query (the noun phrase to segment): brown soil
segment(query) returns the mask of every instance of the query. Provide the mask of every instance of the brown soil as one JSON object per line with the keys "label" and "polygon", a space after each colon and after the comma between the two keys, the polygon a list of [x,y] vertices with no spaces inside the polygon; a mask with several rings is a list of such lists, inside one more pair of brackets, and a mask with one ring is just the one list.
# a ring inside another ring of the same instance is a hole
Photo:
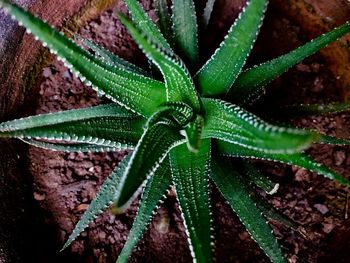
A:
{"label": "brown soil", "polygon": [[[271,197],[266,197],[270,203],[304,227],[308,233],[306,237],[278,223],[273,223],[273,229],[291,262],[328,262],[329,257],[338,262],[348,262],[350,258],[346,254],[346,248],[350,241],[346,208],[349,190],[310,172],[284,165],[271,163],[259,162],[259,167],[281,185],[279,192]],[[34,197],[44,212],[47,224],[57,230],[57,242],[62,245],[102,183],[125,153],[80,154],[76,153],[65,154],[29,147],[29,165],[33,179]],[[335,89],[337,81],[325,62],[322,56],[316,55],[300,64],[269,86],[269,94],[258,105],[283,104],[289,102],[317,102],[325,100],[341,100],[341,93]],[[160,208],[144,238],[136,249],[130,262],[190,262],[190,256],[184,231],[174,194],[170,193],[164,204]],[[137,208],[136,200],[125,214],[114,216],[108,211],[97,219],[60,258],[68,262],[114,262],[125,241]],[[216,257],[218,262],[269,262],[258,247],[249,237],[237,218],[214,189],[213,194],[214,225],[216,240]],[[37,113],[49,112],[96,105],[98,101],[95,92],[81,84],[60,62],[55,61],[43,70],[44,82],[42,83]],[[277,55],[295,47],[304,41],[303,37],[298,27],[271,8],[252,58],[249,63],[258,62]],[[146,61],[126,34],[115,17],[114,11],[108,10],[81,30],[81,35],[92,39],[125,58],[147,67]],[[296,125],[314,128],[342,137],[349,137],[350,117],[347,113],[331,116],[292,120]],[[309,152],[319,161],[326,164],[343,175],[348,176],[349,172],[350,158],[347,147],[316,145]],[[234,17],[229,19],[223,18],[222,23],[217,26],[224,30]],[[244,1],[240,1],[232,11],[235,15]],[[146,10],[151,9],[150,4],[145,4]],[[209,41],[213,47],[216,41]],[[116,9],[123,8],[119,3]]]}

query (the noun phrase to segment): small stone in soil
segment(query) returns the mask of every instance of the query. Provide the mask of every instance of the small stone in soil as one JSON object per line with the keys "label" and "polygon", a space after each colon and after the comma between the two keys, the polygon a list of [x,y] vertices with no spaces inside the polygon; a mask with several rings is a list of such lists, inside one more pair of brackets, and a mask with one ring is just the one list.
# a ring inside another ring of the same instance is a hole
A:
{"label": "small stone in soil", "polygon": [[46,195],[44,194],[42,194],[35,192],[33,194],[34,199],[38,201],[42,201],[46,199]]}
{"label": "small stone in soil", "polygon": [[310,66],[308,65],[302,64],[304,63],[300,63],[296,65],[296,69],[302,72],[311,72]]}
{"label": "small stone in soil", "polygon": [[249,236],[248,232],[245,231],[239,234],[240,241],[241,240],[243,241],[249,239],[250,238],[250,234]]}
{"label": "small stone in soil", "polygon": [[329,210],[327,206],[323,204],[315,204],[314,207],[315,208],[323,215],[329,212]]}
{"label": "small stone in soil", "polygon": [[345,161],[346,157],[346,153],[343,151],[335,151],[333,154],[334,161],[335,165],[339,166]]}
{"label": "small stone in soil", "polygon": [[334,229],[335,225],[331,223],[323,223],[323,229],[322,229],[324,232],[328,234],[329,233]]}
{"label": "small stone in soil", "polygon": [[75,210],[77,212],[83,212],[87,210],[89,206],[88,204],[81,204],[77,206]]}
{"label": "small stone in soil", "polygon": [[52,72],[50,68],[48,67],[47,67],[43,69],[43,76],[47,78],[51,76],[52,74]]}
{"label": "small stone in soil", "polygon": [[298,169],[296,173],[295,174],[295,181],[300,182],[305,181],[309,181],[310,177],[309,179],[309,172],[306,172],[308,171],[302,169]]}

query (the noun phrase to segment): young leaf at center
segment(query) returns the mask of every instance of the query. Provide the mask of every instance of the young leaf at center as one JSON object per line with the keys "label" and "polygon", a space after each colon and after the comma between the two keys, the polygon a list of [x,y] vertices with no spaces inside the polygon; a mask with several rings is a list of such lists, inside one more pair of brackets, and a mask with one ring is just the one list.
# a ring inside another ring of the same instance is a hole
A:
{"label": "young leaf at center", "polygon": [[150,175],[152,176],[172,148],[184,142],[184,138],[180,134],[178,124],[171,118],[172,114],[166,108],[161,112],[157,112],[149,119],[143,134],[133,152],[129,163],[124,173],[121,178],[121,183],[119,184],[114,197],[115,207],[115,211],[123,211],[132,200],[132,198],[136,195],[138,190]]}

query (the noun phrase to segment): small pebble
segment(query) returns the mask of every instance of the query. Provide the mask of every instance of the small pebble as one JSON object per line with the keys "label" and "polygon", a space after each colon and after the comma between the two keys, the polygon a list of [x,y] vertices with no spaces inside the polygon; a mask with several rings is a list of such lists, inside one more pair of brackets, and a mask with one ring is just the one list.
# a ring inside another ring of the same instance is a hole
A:
{"label": "small pebble", "polygon": [[34,199],[38,201],[42,201],[46,199],[46,195],[44,194],[42,194],[35,192],[33,194]]}
{"label": "small pebble", "polygon": [[327,206],[323,204],[315,204],[313,207],[315,208],[323,215],[329,212],[329,210]]}
{"label": "small pebble", "polygon": [[87,210],[89,206],[88,204],[81,204],[77,206],[75,210],[78,212],[83,212]]}
{"label": "small pebble", "polygon": [[335,151],[333,154],[334,161],[335,165],[340,166],[345,161],[346,157],[346,155],[344,151]]}

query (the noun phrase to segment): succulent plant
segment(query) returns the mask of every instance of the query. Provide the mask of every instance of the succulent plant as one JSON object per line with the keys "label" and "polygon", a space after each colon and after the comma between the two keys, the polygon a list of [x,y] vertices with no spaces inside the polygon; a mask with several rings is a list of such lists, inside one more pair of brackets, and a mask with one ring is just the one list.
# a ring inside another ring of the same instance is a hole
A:
{"label": "succulent plant", "polygon": [[[197,18],[193,0],[175,0],[169,10],[166,0],[155,0],[159,25],[152,21],[136,0],[124,0],[131,15],[131,21],[123,13],[118,16],[133,38],[152,64],[152,70],[148,71],[126,61],[88,40],[77,37],[75,42],[20,7],[5,0],[0,0],[0,5],[41,42],[87,85],[107,97],[112,102],[93,107],[34,116],[0,123],[0,138],[18,138],[31,145],[54,150],[88,152],[127,149],[132,150],[103,184],[99,192],[75,228],[64,247],[68,247],[76,238],[102,211],[111,206],[116,213],[121,213],[139,193],[143,191],[138,212],[128,238],[117,262],[126,262],[146,229],[157,207],[170,187],[174,185],[184,222],[193,261],[212,262],[213,244],[210,198],[210,182],[214,184],[238,216],[249,233],[272,262],[287,262],[266,219],[273,218],[293,227],[294,223],[276,211],[271,210],[258,194],[257,187],[271,194],[277,191],[277,186],[251,164],[249,159],[262,159],[294,165],[317,173],[346,186],[350,186],[350,182],[325,166],[317,163],[303,152],[313,143],[350,144],[345,140],[335,138],[310,130],[271,125],[246,110],[262,93],[264,86],[302,60],[350,31],[349,22],[321,36],[291,52],[251,68],[243,68],[258,34],[267,6],[267,0],[249,0],[225,38],[208,61],[202,65],[198,39],[199,25],[205,28],[210,21],[214,0],[208,0],[201,19]],[[301,111],[315,114],[346,110],[348,105],[335,104],[331,105],[313,105],[290,108],[294,112]]]}

